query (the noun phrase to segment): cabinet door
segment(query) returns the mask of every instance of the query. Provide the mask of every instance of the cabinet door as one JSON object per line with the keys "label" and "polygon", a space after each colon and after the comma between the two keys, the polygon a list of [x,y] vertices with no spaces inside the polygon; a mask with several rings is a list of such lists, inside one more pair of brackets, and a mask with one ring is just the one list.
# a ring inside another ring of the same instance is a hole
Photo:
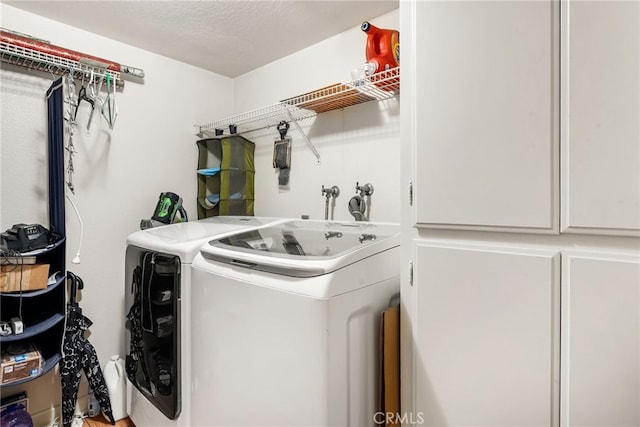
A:
{"label": "cabinet door", "polygon": [[416,223],[429,227],[514,229],[518,231],[558,232],[558,138],[557,123],[559,42],[557,42],[559,3],[551,1],[440,2],[418,1],[415,6],[415,93],[416,101],[416,145],[414,155],[416,211]]}
{"label": "cabinet door", "polygon": [[414,271],[414,282],[416,287],[414,377],[415,391],[414,416],[423,418],[427,426],[549,426],[557,424],[557,395],[559,308],[559,256],[557,252],[519,249],[444,245],[425,241],[417,244]]}
{"label": "cabinet door", "polygon": [[564,3],[563,18],[563,66],[562,85],[563,97],[562,134],[563,231],[640,235],[640,1],[569,1]]}
{"label": "cabinet door", "polygon": [[562,300],[562,342],[561,417],[563,426],[628,427],[640,425],[640,255],[629,256],[600,254],[590,255],[569,252],[563,255]]}

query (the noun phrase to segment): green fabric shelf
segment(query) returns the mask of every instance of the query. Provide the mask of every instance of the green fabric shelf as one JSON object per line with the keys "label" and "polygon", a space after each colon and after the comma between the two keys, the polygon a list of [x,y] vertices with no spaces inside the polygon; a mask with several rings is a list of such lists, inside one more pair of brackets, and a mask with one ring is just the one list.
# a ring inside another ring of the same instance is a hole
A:
{"label": "green fabric shelf", "polygon": [[198,219],[221,215],[254,215],[254,186],[255,170],[254,159],[255,147],[254,143],[239,135],[232,135],[204,139],[197,141],[198,153],[197,176],[197,199]]}

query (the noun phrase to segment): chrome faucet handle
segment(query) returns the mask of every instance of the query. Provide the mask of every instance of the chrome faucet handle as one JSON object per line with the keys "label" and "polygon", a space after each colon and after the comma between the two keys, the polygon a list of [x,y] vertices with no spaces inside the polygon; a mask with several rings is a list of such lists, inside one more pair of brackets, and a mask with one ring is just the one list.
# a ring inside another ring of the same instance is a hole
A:
{"label": "chrome faucet handle", "polygon": [[[330,198],[333,197],[334,199],[338,197],[340,193],[340,189],[336,186],[332,186],[331,188],[325,188],[323,184],[322,187],[321,194],[325,195],[326,196],[325,207],[325,220],[329,220],[329,210]],[[333,218],[333,213],[332,215],[332,220]]]}
{"label": "chrome faucet handle", "polygon": [[366,185],[360,186],[358,182],[356,184],[356,192],[360,192],[361,197],[362,196],[369,196],[373,194],[374,190],[373,185],[369,183],[364,184]]}
{"label": "chrome faucet handle", "polygon": [[336,198],[339,196],[340,192],[339,188],[335,185],[330,188],[325,188],[323,184],[322,187],[321,194],[326,196],[327,198],[332,197]]}

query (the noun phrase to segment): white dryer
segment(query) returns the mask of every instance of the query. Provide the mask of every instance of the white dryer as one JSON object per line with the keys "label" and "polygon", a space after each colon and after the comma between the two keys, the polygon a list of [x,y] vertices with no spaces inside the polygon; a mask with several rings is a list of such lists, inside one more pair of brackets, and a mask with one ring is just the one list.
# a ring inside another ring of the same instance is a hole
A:
{"label": "white dryer", "polygon": [[190,366],[191,328],[190,323],[191,300],[190,293],[191,271],[190,265],[202,245],[212,238],[235,232],[263,226],[283,220],[270,218],[231,216],[219,216],[191,222],[180,223],[133,232],[127,239],[125,274],[125,311],[127,318],[125,333],[125,362],[128,379],[129,415],[138,427],[190,426]]}
{"label": "white dryer", "polygon": [[398,225],[362,222],[341,223],[294,220],[254,230],[241,232],[213,240],[204,246],[192,265],[192,426],[363,426],[375,423],[380,314],[399,293],[400,238]]}

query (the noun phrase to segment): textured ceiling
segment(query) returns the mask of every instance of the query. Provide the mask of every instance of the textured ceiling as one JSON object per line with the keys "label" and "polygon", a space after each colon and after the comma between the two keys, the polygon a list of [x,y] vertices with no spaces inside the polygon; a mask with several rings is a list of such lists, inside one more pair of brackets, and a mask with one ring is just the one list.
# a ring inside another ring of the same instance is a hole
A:
{"label": "textured ceiling", "polygon": [[[398,8],[398,0],[390,1],[266,0],[136,1],[20,1],[0,0],[5,4],[153,52],[230,77],[238,76],[342,32],[360,25],[362,21],[377,17]],[[50,41],[55,44],[54,36],[49,36]]]}

